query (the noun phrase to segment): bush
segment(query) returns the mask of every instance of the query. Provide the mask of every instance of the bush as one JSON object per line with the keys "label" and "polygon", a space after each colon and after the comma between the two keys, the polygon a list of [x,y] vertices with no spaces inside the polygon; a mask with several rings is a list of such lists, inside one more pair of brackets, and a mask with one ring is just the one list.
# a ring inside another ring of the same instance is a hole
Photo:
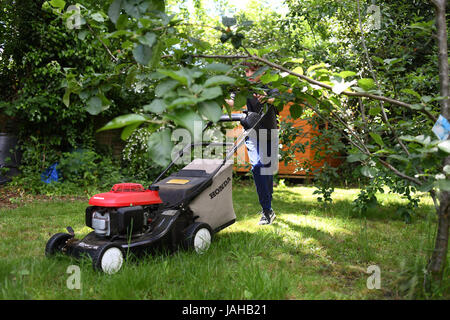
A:
{"label": "bush", "polygon": [[[38,142],[34,137],[31,141],[36,141],[33,148],[30,143],[25,146],[23,161],[24,165],[20,167],[22,174],[13,178],[9,185],[36,194],[54,195],[81,194],[91,194],[100,191],[108,190],[113,184],[127,181],[130,175],[127,169],[122,169],[120,161],[115,161],[111,155],[101,154],[89,149],[78,149],[72,152],[59,153]],[[55,163],[57,164],[56,168],[58,172],[58,181],[53,181],[49,183],[42,181],[41,176],[45,170]]]}

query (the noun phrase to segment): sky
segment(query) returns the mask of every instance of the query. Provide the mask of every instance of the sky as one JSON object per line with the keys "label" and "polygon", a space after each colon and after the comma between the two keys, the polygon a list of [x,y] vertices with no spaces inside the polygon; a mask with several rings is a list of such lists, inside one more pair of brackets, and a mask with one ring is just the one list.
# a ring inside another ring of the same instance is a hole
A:
{"label": "sky", "polygon": [[[283,8],[283,1],[277,0],[269,1],[271,0],[267,1],[258,1],[265,5],[267,5],[267,4],[276,10],[282,10]],[[234,6],[239,10],[240,9],[245,9],[247,5],[251,0],[228,0],[229,3]],[[214,0],[210,0],[207,2],[214,2]]]}
{"label": "sky", "polygon": [[[284,5],[282,0],[227,0],[230,5],[236,8],[236,11],[238,11],[246,8],[250,2],[257,2],[261,3],[261,6],[269,6],[278,12],[282,14],[287,13],[287,7]],[[216,6],[217,0],[205,0],[204,5],[205,9],[212,13],[217,15],[221,15],[216,10]],[[192,1],[189,1],[191,6],[193,6]],[[234,10],[230,9],[230,13],[233,13]]]}

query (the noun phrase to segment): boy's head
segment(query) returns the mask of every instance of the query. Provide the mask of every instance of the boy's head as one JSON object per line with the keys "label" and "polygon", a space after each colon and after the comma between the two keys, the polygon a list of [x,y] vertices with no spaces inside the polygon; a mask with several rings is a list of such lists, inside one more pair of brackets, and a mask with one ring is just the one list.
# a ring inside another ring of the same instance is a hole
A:
{"label": "boy's head", "polygon": [[245,73],[246,77],[249,78],[250,81],[256,82],[260,80],[261,75],[255,76],[257,77],[252,77],[252,76],[258,69],[262,67],[260,64],[253,62],[243,62],[242,65],[246,66]]}

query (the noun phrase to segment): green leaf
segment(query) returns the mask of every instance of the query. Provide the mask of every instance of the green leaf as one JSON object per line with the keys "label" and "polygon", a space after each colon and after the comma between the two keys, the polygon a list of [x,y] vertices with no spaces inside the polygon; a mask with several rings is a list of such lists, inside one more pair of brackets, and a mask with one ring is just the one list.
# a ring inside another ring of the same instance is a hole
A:
{"label": "green leaf", "polygon": [[279,77],[279,75],[275,73],[273,73],[273,74],[269,71],[262,76],[261,77],[260,79],[263,84],[267,84],[268,83],[277,81]]}
{"label": "green leaf", "polygon": [[91,16],[92,19],[100,23],[104,22],[105,20],[102,14],[98,12],[94,13]]}
{"label": "green leaf", "polygon": [[171,140],[171,129],[164,129],[160,131],[152,133],[149,138],[148,142],[149,156],[152,161],[161,166],[166,166],[171,160],[171,154],[173,147],[173,143]]}
{"label": "green leaf", "polygon": [[419,186],[417,186],[417,190],[423,192],[428,192],[434,188],[436,186],[435,181],[431,181],[433,182],[424,183],[423,185]]}
{"label": "green leaf", "polygon": [[89,33],[88,31],[84,30],[83,30],[79,32],[77,36],[78,38],[79,39],[83,41]]}
{"label": "green leaf", "polygon": [[381,111],[381,107],[379,106],[374,106],[376,107],[371,107],[369,111],[369,115],[374,116],[378,115]]}
{"label": "green leaf", "polygon": [[[149,10],[154,10],[159,11],[164,13],[165,12],[165,1],[163,0],[151,0]],[[164,16],[168,18],[165,14],[163,14]],[[167,24],[169,22],[168,20]]]}
{"label": "green leaf", "polygon": [[149,1],[147,0],[124,0],[122,6],[126,13],[134,18],[139,18],[145,13],[149,6]]}
{"label": "green leaf", "polygon": [[356,74],[355,72],[351,71],[343,71],[337,74],[337,76],[341,77],[343,79],[344,79],[351,76],[355,76]]}
{"label": "green leaf", "polygon": [[300,64],[304,62],[304,58],[287,58],[289,59],[285,62],[289,62],[298,63]]}
{"label": "green leaf", "polygon": [[316,69],[321,68],[326,68],[327,66],[327,64],[323,62],[320,63],[312,66],[311,66],[307,69],[307,73],[310,74]]}
{"label": "green leaf", "polygon": [[133,50],[133,56],[136,61],[140,64],[144,65],[148,65],[152,56],[152,51],[150,47],[146,45],[138,44],[137,44]]}
{"label": "green leaf", "polygon": [[181,69],[177,71],[165,69],[158,69],[157,71],[160,73],[170,77],[175,80],[183,84],[184,85],[190,86],[192,79],[183,69]]}
{"label": "green leaf", "polygon": [[208,42],[192,37],[188,37],[189,40],[192,45],[196,48],[197,48],[201,50],[206,50],[210,48],[210,44]]}
{"label": "green leaf", "polygon": [[247,102],[247,98],[249,94],[249,92],[248,90],[244,90],[237,93],[234,100],[234,107],[236,110],[244,106]]}
{"label": "green leaf", "polygon": [[145,35],[141,36],[138,37],[138,41],[142,44],[146,46],[151,47],[155,44],[157,37],[154,33],[150,32],[147,32]]}
{"label": "green leaf", "polygon": [[219,76],[214,76],[206,80],[204,84],[205,87],[209,87],[227,84],[227,85],[234,84],[236,80],[236,79],[223,75],[217,75]]}
{"label": "green leaf", "polygon": [[435,185],[442,191],[450,191],[450,180],[444,179],[440,179],[435,182]]}
{"label": "green leaf", "polygon": [[366,91],[370,91],[370,90],[375,88],[375,84],[373,79],[369,78],[362,78],[364,79],[359,79],[357,82],[359,87],[365,90]]}
{"label": "green leaf", "polygon": [[446,140],[441,142],[437,145],[439,149],[447,153],[450,153],[450,140]]}
{"label": "green leaf", "polygon": [[63,97],[63,103],[67,106],[65,107],[69,107],[70,103],[70,98],[71,90],[68,88],[66,88],[65,93]]}
{"label": "green leaf", "polygon": [[410,142],[416,142],[421,144],[425,146],[427,146],[431,143],[431,139],[429,136],[421,135],[414,137],[415,136],[405,135],[404,136],[400,136],[399,139]]}
{"label": "green leaf", "polygon": [[179,83],[177,80],[169,79],[158,84],[155,89],[155,95],[158,97],[162,97],[167,93],[175,89],[179,84]]}
{"label": "green leaf", "polygon": [[242,40],[244,37],[244,35],[240,33],[237,34],[231,37],[231,42],[233,46],[235,49],[239,49],[240,48],[242,44]]}
{"label": "green leaf", "polygon": [[171,120],[175,122],[179,126],[183,127],[189,130],[194,137],[194,140],[199,141],[201,140],[202,134],[203,125],[203,121],[199,115],[195,112],[191,110],[185,109],[175,109],[172,113],[164,115],[166,118]]}
{"label": "green leaf", "polygon": [[319,100],[317,99],[313,96],[309,94],[298,91],[294,93],[299,100],[306,102],[311,105],[314,106],[318,104]]}
{"label": "green leaf", "polygon": [[87,102],[87,106],[86,110],[92,115],[96,115],[103,111],[102,108],[102,102],[101,98],[97,96],[92,96]]}
{"label": "green leaf", "polygon": [[97,130],[97,132],[114,129],[120,128],[134,124],[138,122],[141,123],[147,120],[147,118],[141,115],[137,114],[125,114],[127,115],[122,115],[117,117],[110,121],[104,126],[101,128]]}
{"label": "green leaf", "polygon": [[445,165],[443,168],[443,172],[447,174],[450,174],[450,165]]}
{"label": "green leaf", "polygon": [[208,71],[220,73],[225,73],[232,69],[232,66],[226,64],[220,63],[212,63],[205,66],[204,69]]}
{"label": "green leaf", "polygon": [[152,48],[152,57],[150,63],[151,68],[153,69],[157,67],[159,63],[161,58],[161,54],[164,48],[164,44],[163,41],[157,41],[155,45]]}
{"label": "green leaf", "polygon": [[361,173],[365,176],[369,178],[373,178],[377,175],[378,171],[378,169],[374,167],[371,167],[365,166],[361,168]]}
{"label": "green leaf", "polygon": [[293,119],[297,119],[302,115],[303,111],[303,109],[301,105],[297,104],[294,104],[290,106],[290,113]]}
{"label": "green leaf", "polygon": [[218,103],[214,101],[204,101],[199,104],[199,110],[202,115],[206,117],[206,119],[216,122],[218,121],[223,113],[222,114],[222,109]]}
{"label": "green leaf", "polygon": [[399,155],[393,154],[391,155],[389,155],[388,158],[390,158],[400,161],[407,163],[410,161],[409,159]]}
{"label": "green leaf", "polygon": [[172,109],[180,105],[192,106],[198,103],[200,101],[194,96],[190,96],[188,97],[180,97],[172,101],[168,106],[169,109]]}
{"label": "green leaf", "polygon": [[372,132],[369,133],[369,134],[374,140],[378,145],[383,146],[384,146],[384,143],[380,135],[376,133]]}
{"label": "green leaf", "polygon": [[201,95],[201,99],[204,100],[211,100],[216,98],[222,95],[223,94],[222,91],[221,87],[214,87],[210,88],[207,88],[202,91]]}
{"label": "green leaf", "polygon": [[52,6],[56,8],[63,9],[65,8],[66,2],[63,0],[51,0],[50,3]]}
{"label": "green leaf", "polygon": [[121,139],[125,141],[127,140],[136,128],[140,126],[143,122],[141,121],[139,122],[137,122],[125,127],[122,131],[121,135]]}
{"label": "green leaf", "polygon": [[302,75],[304,74],[304,71],[302,67],[297,67],[293,69],[292,72]]}
{"label": "green leaf", "polygon": [[401,92],[405,93],[410,94],[416,97],[420,100],[421,100],[421,95],[415,91],[411,89],[402,89]]}
{"label": "green leaf", "polygon": [[143,106],[143,110],[146,111],[154,113],[159,114],[163,113],[166,109],[167,107],[167,105],[165,101],[161,99],[154,99],[150,104],[146,105]]}
{"label": "green leaf", "polygon": [[227,41],[232,37],[232,33],[231,32],[229,33],[223,33],[220,37],[220,39],[221,43],[225,43]]}
{"label": "green leaf", "polygon": [[128,15],[124,14],[120,14],[117,20],[116,25],[116,29],[119,30],[125,30],[127,27],[129,22],[128,18],[129,19]]}
{"label": "green leaf", "polygon": [[227,27],[230,27],[236,24],[237,22],[236,18],[232,17],[222,16],[222,24]]}
{"label": "green leaf", "polygon": [[119,17],[122,6],[122,0],[114,0],[109,7],[108,11],[108,15],[111,21],[115,24],[116,24]]}
{"label": "green leaf", "polygon": [[433,100],[433,97],[425,95],[426,96],[422,96],[421,99],[424,103],[428,103]]}
{"label": "green leaf", "polygon": [[351,162],[350,163],[354,162],[363,161],[367,159],[368,157],[367,155],[360,153],[353,153],[355,154],[350,154],[347,158],[347,162]]}

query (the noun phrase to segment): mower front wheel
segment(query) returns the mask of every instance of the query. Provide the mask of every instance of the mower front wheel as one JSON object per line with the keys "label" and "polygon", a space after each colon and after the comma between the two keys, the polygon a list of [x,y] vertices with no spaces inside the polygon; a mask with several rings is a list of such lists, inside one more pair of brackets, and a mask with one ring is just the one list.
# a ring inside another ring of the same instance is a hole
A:
{"label": "mower front wheel", "polygon": [[93,266],[95,270],[102,271],[108,274],[113,274],[119,271],[123,265],[124,259],[123,249],[119,246],[114,244],[105,244],[97,249],[92,258],[93,260]]}
{"label": "mower front wheel", "polygon": [[194,249],[197,253],[202,254],[208,250],[212,241],[212,235],[213,235],[211,227],[205,223],[197,222],[189,226],[185,234],[184,246],[188,249]]}
{"label": "mower front wheel", "polygon": [[62,250],[66,244],[68,240],[69,240],[74,237],[73,236],[69,234],[65,233],[57,233],[52,236],[48,241],[45,248],[45,255],[48,257],[52,256],[59,252],[62,252]]}

